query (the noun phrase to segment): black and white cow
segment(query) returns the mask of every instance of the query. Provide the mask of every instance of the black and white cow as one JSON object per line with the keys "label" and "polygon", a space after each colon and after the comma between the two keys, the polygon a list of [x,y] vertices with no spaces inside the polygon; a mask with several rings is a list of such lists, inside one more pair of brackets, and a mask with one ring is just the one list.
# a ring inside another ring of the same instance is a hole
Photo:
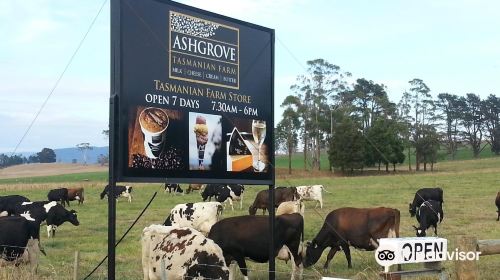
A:
{"label": "black and white cow", "polygon": [[143,230],[141,241],[142,249],[142,263],[144,280],[169,279],[175,280],[179,279],[229,279],[229,270],[226,266],[221,248],[213,241],[194,229],[187,227],[152,225]]}
{"label": "black and white cow", "polygon": [[228,184],[230,185],[225,185],[220,188],[217,197],[217,201],[223,203],[227,202],[228,201],[231,206],[231,207],[234,212],[233,201],[239,201],[240,203],[240,210],[242,209],[243,195],[245,188],[243,185],[239,184]]}
{"label": "black and white cow", "polygon": [[174,195],[177,193],[184,194],[184,192],[180,186],[180,184],[167,184],[167,182],[164,186],[164,191]]}
{"label": "black and white cow", "polygon": [[211,228],[221,217],[223,209],[222,204],[218,202],[201,202],[197,203],[188,203],[176,205],[170,212],[164,223],[165,226],[170,226],[174,225],[182,227],[190,227],[199,231],[205,235],[207,235]]}
{"label": "black and white cow", "polygon": [[413,202],[409,204],[409,212],[411,216],[411,217],[415,216],[419,206],[425,201],[430,200],[438,201],[442,204],[444,203],[443,196],[443,190],[440,188],[421,188],[415,193],[414,197]]}
{"label": "black and white cow", "polygon": [[[269,222],[268,217],[250,215],[233,217],[223,219],[212,226],[208,238],[212,239],[223,251],[226,264],[230,264],[233,260],[237,262],[246,280],[248,280],[248,274],[245,259],[249,259],[261,263],[267,262],[269,258],[270,241],[268,237],[269,229]],[[286,245],[289,249],[292,255],[292,280],[298,268],[300,276],[302,273],[302,257],[299,250],[303,236],[304,223],[301,215],[297,213],[287,214],[276,217],[275,226],[275,236],[274,251],[276,257],[282,247]]]}
{"label": "black and white cow", "polygon": [[47,196],[48,200],[51,201],[55,201],[60,202],[63,207],[67,204],[69,207],[69,202],[68,189],[66,188],[57,188],[59,189],[54,189],[50,190]]}
{"label": "black and white cow", "polygon": [[63,223],[67,221],[78,227],[79,223],[75,209],[69,211],[61,205],[54,201],[51,202],[47,201],[38,201],[36,202],[24,202],[16,206],[14,215],[24,215],[28,214],[39,223],[46,222],[47,226],[47,233],[49,238],[55,236],[56,228],[63,224]]}
{"label": "black and white cow", "polygon": [[231,184],[227,185],[221,184],[208,184],[203,191],[202,194],[203,201],[211,201],[212,197],[215,197],[216,201],[223,203],[228,201],[231,206],[232,210],[234,211],[233,201],[240,201],[240,209],[242,209],[243,194],[245,189],[244,185],[238,184]]}
{"label": "black and white cow", "polygon": [[419,223],[419,227],[413,226],[416,231],[417,237],[426,237],[426,230],[433,226],[435,235],[437,236],[437,227],[438,221],[440,224],[443,219],[444,215],[441,202],[432,200],[427,201],[423,202],[417,211],[416,218]]}
{"label": "black and white cow", "polygon": [[[130,204],[132,200],[132,193],[131,195],[132,189],[132,187],[127,185],[127,186],[116,185],[115,188],[115,196],[118,201],[119,196],[120,197],[127,197]],[[102,199],[106,196],[108,195],[109,189],[109,185],[106,185],[103,191],[100,195],[101,200]]]}
{"label": "black and white cow", "polygon": [[36,222],[32,218],[25,214],[24,217],[16,216],[0,217],[0,258],[9,263],[15,264],[16,266],[23,262],[28,262],[31,267],[32,273],[36,272],[38,264],[38,258],[40,250],[40,231],[40,225]]}
{"label": "black and white cow", "polygon": [[19,195],[9,195],[7,196],[0,196],[0,216],[4,216],[13,215],[16,205],[20,204],[23,202],[27,202],[31,201],[27,198],[23,196]]}
{"label": "black and white cow", "polygon": [[213,197],[216,199],[222,188],[224,188],[225,185],[221,184],[207,184],[205,188],[201,194],[203,201],[211,201],[212,197]]}

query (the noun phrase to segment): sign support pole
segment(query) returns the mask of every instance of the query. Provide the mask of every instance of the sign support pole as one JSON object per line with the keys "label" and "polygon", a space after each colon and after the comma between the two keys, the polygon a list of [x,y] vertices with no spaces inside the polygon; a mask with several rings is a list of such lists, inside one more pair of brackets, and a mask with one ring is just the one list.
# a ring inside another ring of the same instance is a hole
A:
{"label": "sign support pole", "polygon": [[110,120],[109,119],[110,125],[109,162],[109,166],[108,201],[108,275],[107,280],[115,280],[115,254],[116,232],[116,201],[115,196],[116,176],[115,172],[116,164],[116,143],[113,142],[118,138],[114,136],[117,134],[114,115],[118,113],[117,106],[118,106],[117,95],[113,95],[110,99]]}
{"label": "sign support pole", "polygon": [[269,280],[274,280],[275,278],[275,255],[274,257],[275,251],[274,247],[275,243],[275,206],[274,208],[275,202],[275,186],[273,185],[269,185],[269,204],[268,202],[269,207],[268,212],[269,210],[269,233],[270,237],[269,258]]}

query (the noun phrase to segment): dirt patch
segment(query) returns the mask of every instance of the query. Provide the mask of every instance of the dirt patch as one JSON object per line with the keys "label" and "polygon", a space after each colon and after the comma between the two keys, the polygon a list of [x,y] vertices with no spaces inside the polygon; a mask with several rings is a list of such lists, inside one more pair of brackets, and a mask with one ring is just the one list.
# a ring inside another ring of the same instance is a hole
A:
{"label": "dirt patch", "polygon": [[77,173],[94,172],[103,172],[108,170],[108,166],[92,165],[73,164],[51,163],[37,163],[35,164],[25,164],[8,167],[0,170],[0,179],[18,178],[27,177],[47,176],[56,175]]}

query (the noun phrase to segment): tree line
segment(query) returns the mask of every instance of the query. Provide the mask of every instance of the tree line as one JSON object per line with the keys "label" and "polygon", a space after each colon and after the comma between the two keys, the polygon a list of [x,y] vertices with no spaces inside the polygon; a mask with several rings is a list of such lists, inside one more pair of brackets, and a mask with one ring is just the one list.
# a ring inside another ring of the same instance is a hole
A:
{"label": "tree line", "polygon": [[10,166],[21,164],[34,163],[51,163],[56,162],[56,155],[53,149],[47,148],[43,148],[41,151],[28,157],[23,156],[19,155],[14,155],[16,154],[10,156],[5,154],[0,154],[0,168],[4,168]]}
{"label": "tree line", "polygon": [[[284,152],[288,155],[290,173],[292,155],[299,150],[303,151],[303,169],[321,170],[321,152],[327,150],[330,169],[334,168],[343,171],[361,170],[368,167],[375,167],[395,170],[397,164],[403,163],[407,159],[409,170],[432,170],[438,158],[438,151],[444,147],[448,156],[454,159],[460,146],[469,146],[475,158],[488,146],[495,155],[500,154],[500,98],[492,94],[483,100],[476,94],[468,92],[465,96],[449,93],[440,93],[433,97],[430,89],[423,80],[416,78],[408,81],[408,88],[397,103],[389,100],[385,85],[361,77],[351,84],[346,81],[352,74],[323,59],[307,61],[306,73],[298,76],[295,83],[290,87],[291,94],[286,97],[281,105],[284,110],[281,121],[275,127],[275,144],[277,150]],[[412,159],[416,163],[412,167]]]}

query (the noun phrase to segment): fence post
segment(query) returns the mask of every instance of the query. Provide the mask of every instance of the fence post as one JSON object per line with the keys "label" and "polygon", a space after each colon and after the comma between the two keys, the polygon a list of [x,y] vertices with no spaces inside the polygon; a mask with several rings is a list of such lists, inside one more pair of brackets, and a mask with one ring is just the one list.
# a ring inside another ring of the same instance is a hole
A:
{"label": "fence post", "polygon": [[79,259],[79,251],[75,251],[74,267],[73,272],[73,280],[77,280],[78,278]]}
{"label": "fence post", "polygon": [[[469,261],[470,260],[455,260],[455,264],[456,280],[474,280],[479,279],[478,272],[477,261],[473,260]],[[467,236],[460,236],[457,240],[458,252],[476,252],[477,246],[477,240],[475,237]]]}

